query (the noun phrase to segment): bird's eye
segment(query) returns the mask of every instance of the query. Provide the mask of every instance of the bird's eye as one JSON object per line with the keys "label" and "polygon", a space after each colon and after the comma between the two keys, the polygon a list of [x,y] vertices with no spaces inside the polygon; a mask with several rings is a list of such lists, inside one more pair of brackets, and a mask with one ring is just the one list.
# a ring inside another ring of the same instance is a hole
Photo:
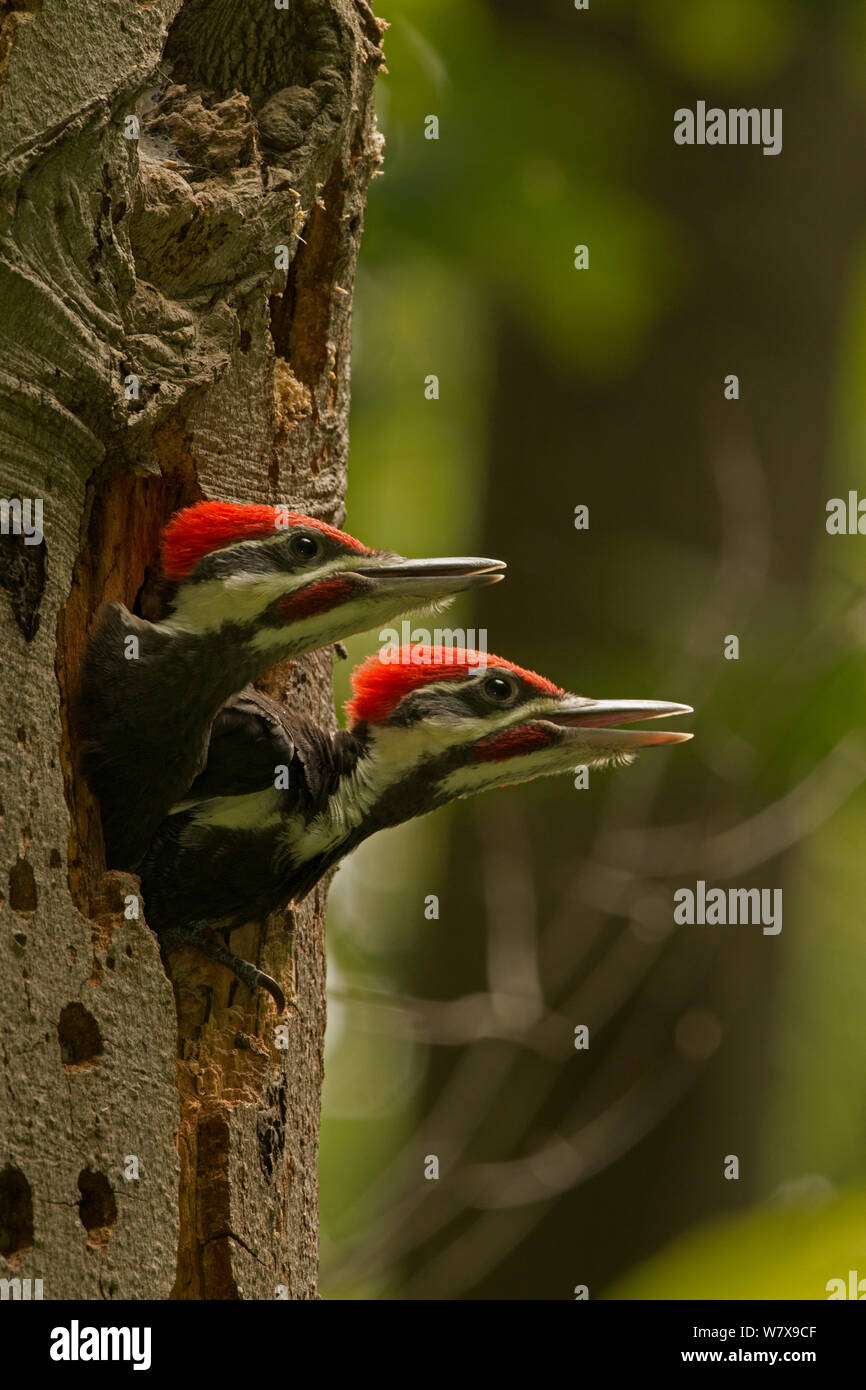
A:
{"label": "bird's eye", "polygon": [[290,543],[289,550],[293,558],[303,561],[308,561],[317,557],[320,552],[319,542],[313,537],[307,534],[298,534],[293,537]]}
{"label": "bird's eye", "polygon": [[500,705],[507,703],[515,692],[515,687],[512,681],[506,678],[498,676],[491,676],[484,681],[482,689],[485,695],[492,703]]}

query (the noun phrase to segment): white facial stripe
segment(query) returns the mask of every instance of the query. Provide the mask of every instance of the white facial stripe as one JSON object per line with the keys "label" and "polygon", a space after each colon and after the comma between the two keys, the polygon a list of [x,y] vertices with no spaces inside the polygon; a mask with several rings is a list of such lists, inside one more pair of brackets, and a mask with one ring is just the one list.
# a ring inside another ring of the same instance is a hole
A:
{"label": "white facial stripe", "polygon": [[292,853],[298,863],[304,863],[336,846],[354,829],[359,825],[393,779],[375,756],[362,761],[351,775],[342,781],[336,793],[330,798],[326,808],[307,828],[298,827],[298,833],[292,833],[294,826],[284,838],[284,853]]}
{"label": "white facial stripe", "polygon": [[[387,790],[425,762],[446,752],[454,746],[468,743],[502,729],[519,725],[550,710],[550,696],[541,698],[522,708],[518,718],[514,710],[503,711],[494,717],[425,719],[409,726],[377,726],[374,732],[374,743],[369,757],[364,759],[352,775],[341,783],[325,810],[311,825],[301,841],[293,847],[303,862],[328,850],[362,822],[371,809]],[[486,779],[494,786],[497,775],[501,781],[515,780],[501,772],[505,763],[485,763]],[[443,681],[435,687],[453,692],[454,682]],[[559,760],[549,770],[562,771],[563,755],[560,749]],[[533,776],[539,775],[540,755],[535,754]],[[570,766],[570,759],[565,756],[565,767]],[[516,760],[508,760],[510,770]]]}
{"label": "white facial stripe", "polygon": [[499,761],[476,762],[457,769],[446,778],[443,784],[449,797],[463,797],[482,790],[532,780],[540,776],[568,772],[580,765],[599,767],[612,764],[624,766],[633,761],[636,751],[624,753],[621,749],[580,746],[578,742],[567,741],[530,754],[520,755]]}
{"label": "white facial stripe", "polygon": [[286,626],[263,628],[254,634],[250,649],[257,654],[270,654],[277,650],[285,650],[288,644],[295,651],[307,650],[310,645],[317,647],[366,631],[400,615],[407,616],[415,612],[426,612],[447,607],[452,601],[451,596],[434,602],[425,597],[379,593],[374,589],[358,594],[349,601],[341,601],[332,614],[322,611],[301,619],[292,619]]}
{"label": "white facial stripe", "polygon": [[375,625],[377,618],[376,607],[381,602],[374,595],[358,596],[350,602],[341,601],[330,616],[327,611],[313,613],[304,618],[293,619],[284,626],[262,628],[254,634],[251,644],[252,652],[265,655],[277,649],[285,649],[288,643],[296,650],[305,650],[311,640],[317,648]]}
{"label": "white facial stripe", "polygon": [[[396,762],[399,758],[398,748],[405,747],[409,754],[403,760],[408,765],[417,762],[420,755],[415,742],[409,743],[406,735],[416,735],[422,746],[425,740],[430,744],[431,756],[456,744],[465,744],[507,728],[516,727],[549,716],[558,701],[549,696],[540,696],[535,700],[517,707],[475,716],[461,715],[457,718],[445,711],[438,717],[433,714],[408,727],[383,726],[377,735],[377,743],[384,747],[393,744],[395,750],[390,755]],[[454,693],[456,688],[453,681],[444,681],[424,686],[424,691],[440,691]]]}
{"label": "white facial stripe", "polygon": [[[180,587],[175,602],[175,609],[163,625],[174,630],[188,628],[197,631],[215,631],[228,622],[248,623],[254,621],[276,600],[340,571],[351,570],[358,563],[346,557],[341,557],[316,570],[314,575],[309,572],[264,574],[239,574]],[[285,630],[281,640],[285,644]]]}

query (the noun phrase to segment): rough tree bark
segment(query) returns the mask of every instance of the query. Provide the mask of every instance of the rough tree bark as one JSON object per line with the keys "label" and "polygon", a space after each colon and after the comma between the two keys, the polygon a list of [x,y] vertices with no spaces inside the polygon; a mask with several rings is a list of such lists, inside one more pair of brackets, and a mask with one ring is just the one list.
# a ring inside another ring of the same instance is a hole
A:
{"label": "rough tree bark", "polygon": [[[98,816],[76,769],[72,705],[81,653],[99,605],[116,598],[149,615],[158,597],[150,583],[160,528],[172,509],[204,497],[289,503],[331,521],[342,521],[347,443],[351,293],[368,180],[380,156],[371,107],[382,27],[362,0],[185,0],[18,0],[0,21],[0,499],[44,502],[44,539],[15,533],[13,506],[0,537],[2,807],[0,811],[0,1277],[42,1279],[45,1298],[311,1298],[316,1287],[317,1145],[324,1017],[323,890],[285,921],[238,934],[233,945],[290,985],[287,1048],[279,1048],[271,1000],[251,997],[220,968],[181,952],[169,982],[153,934],[128,905],[138,880],[105,870]],[[331,655],[326,652],[269,677],[270,685],[329,721]]]}

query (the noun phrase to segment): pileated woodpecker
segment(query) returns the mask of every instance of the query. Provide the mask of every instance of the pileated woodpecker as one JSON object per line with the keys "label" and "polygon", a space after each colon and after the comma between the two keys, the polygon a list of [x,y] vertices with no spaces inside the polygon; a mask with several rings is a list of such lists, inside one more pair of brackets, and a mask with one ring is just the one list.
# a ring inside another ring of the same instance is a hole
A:
{"label": "pileated woodpecker", "polygon": [[316,519],[276,507],[202,502],[177,514],[163,531],[161,556],[163,573],[170,582],[167,615],[155,624],[134,615],[119,602],[108,606],[86,652],[79,709],[85,775],[100,804],[109,867],[135,869],[160,823],[204,767],[212,722],[224,702],[272,665],[388,621],[405,612],[441,602],[460,591],[497,582],[505,567],[501,561],[469,557],[411,560],[365,546],[355,538]]}
{"label": "pileated woodpecker", "polygon": [[236,928],[306,895],[325,872],[374,832],[427,813],[460,796],[586,765],[629,762],[640,748],[686,741],[692,734],[615,728],[619,724],[692,711],[688,705],[636,700],[597,700],[571,695],[546,679],[498,657],[471,651],[403,648],[398,663],[384,663],[376,653],[354,671],[349,728],[331,734],[254,690],[233,699],[215,720],[206,767],[158,830],[141,871],[147,919],[167,948],[190,944],[229,967],[249,988],[268,988],[282,1010],[285,1001],[277,982],[212,939],[210,928]]}

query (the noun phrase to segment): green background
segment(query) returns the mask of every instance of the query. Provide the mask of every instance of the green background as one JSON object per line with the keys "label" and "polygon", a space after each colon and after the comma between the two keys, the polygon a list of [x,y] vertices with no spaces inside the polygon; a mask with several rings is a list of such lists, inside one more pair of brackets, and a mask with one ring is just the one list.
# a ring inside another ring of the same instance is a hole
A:
{"label": "green background", "polygon": [[[866,484],[866,7],[827,0],[606,0],[580,12],[569,3],[390,0],[377,116],[386,140],[384,176],[371,185],[354,320],[352,439],[347,524],[356,536],[410,555],[480,553],[508,560],[509,581],[449,610],[443,625],[485,626],[489,648],[584,694],[675,699],[694,705],[692,744],[644,754],[632,768],[593,775],[587,792],[561,777],[467,801],[371,840],[339,870],[329,910],[329,1023],[321,1168],[323,1296],[346,1298],[571,1298],[580,1284],[595,1298],[826,1298],[827,1280],[866,1270],[866,933],[863,912],[865,537],[826,534],[826,502]],[[750,926],[672,928],[672,892],[702,878],[715,886],[783,888],[785,925],[777,937]],[[697,104],[782,108],[784,149],[676,147],[672,113]],[[377,645],[367,633],[336,673],[340,702],[349,695],[349,668]],[[739,375],[740,400],[723,398],[727,374]],[[576,505],[590,507],[590,530],[574,529]],[[589,1050],[572,1046],[578,1024],[590,1027]],[[574,269],[576,245],[589,246],[589,269]],[[439,400],[424,399],[427,375],[439,376]],[[439,896],[439,920],[424,918],[427,895]],[[424,139],[427,116],[439,117],[439,140]],[[723,657],[728,636],[739,637],[739,660]],[[439,1158],[439,1179],[425,1179],[428,1155]]]}

